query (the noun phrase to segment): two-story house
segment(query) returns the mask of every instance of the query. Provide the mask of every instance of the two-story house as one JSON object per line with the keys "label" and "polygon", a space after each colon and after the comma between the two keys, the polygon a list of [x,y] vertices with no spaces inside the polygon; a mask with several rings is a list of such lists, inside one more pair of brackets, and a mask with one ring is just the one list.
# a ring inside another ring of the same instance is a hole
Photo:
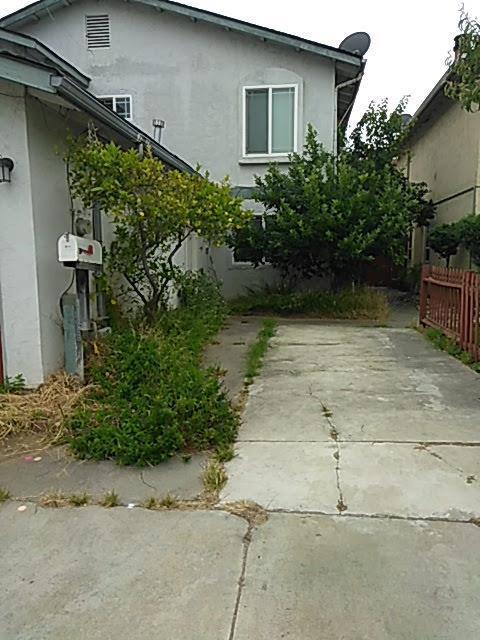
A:
{"label": "two-story house", "polygon": [[[288,163],[288,154],[301,150],[306,128],[309,122],[318,130],[320,139],[328,150],[335,150],[338,128],[346,126],[364,69],[364,61],[359,53],[336,48],[167,0],[41,0],[0,20],[1,27],[35,37],[91,78],[89,90],[119,114],[164,143],[192,165],[200,164],[217,180],[228,174],[233,185],[249,207],[261,211],[250,199],[255,175],[264,173],[270,162]],[[259,286],[276,278],[268,264],[254,270],[246,256],[235,256],[230,249],[209,249],[198,239],[186,249],[187,267],[197,268],[208,263],[223,282],[226,295],[238,295],[247,286]]]}

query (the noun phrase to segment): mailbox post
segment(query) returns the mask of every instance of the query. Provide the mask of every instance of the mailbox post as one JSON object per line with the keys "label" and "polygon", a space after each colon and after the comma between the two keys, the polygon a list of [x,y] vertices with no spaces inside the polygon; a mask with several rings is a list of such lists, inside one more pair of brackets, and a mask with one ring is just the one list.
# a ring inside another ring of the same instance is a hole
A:
{"label": "mailbox post", "polygon": [[102,270],[103,256],[100,242],[72,234],[68,232],[59,237],[57,247],[59,260],[65,267],[75,269],[76,296],[65,295],[63,300],[64,314],[64,333],[65,367],[67,373],[78,376],[83,380],[83,345],[80,332],[87,332],[91,330],[89,271],[98,272]]}

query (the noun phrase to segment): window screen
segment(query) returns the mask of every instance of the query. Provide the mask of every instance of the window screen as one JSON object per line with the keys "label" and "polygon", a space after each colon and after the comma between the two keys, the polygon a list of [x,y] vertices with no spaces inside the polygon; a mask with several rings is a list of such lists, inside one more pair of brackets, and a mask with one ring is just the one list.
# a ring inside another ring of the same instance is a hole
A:
{"label": "window screen", "polygon": [[295,98],[295,90],[292,86],[288,88],[277,88],[272,90],[272,153],[288,153],[294,151],[294,128]]}

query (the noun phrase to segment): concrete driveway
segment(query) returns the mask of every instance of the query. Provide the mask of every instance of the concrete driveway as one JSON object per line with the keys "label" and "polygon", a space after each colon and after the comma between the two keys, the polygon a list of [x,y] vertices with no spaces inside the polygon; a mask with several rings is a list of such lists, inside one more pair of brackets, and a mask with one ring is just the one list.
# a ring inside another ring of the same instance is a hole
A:
{"label": "concrete driveway", "polygon": [[[267,355],[263,372],[251,389],[235,458],[227,466],[229,481],[215,510],[151,512],[141,508],[80,508],[44,509],[26,500],[26,511],[18,511],[18,501],[0,505],[0,640],[92,640],[96,638],[181,640],[477,640],[480,636],[480,446],[480,377],[453,359],[437,351],[411,329],[380,329],[300,321],[282,323]],[[227,512],[229,502],[254,501],[268,511],[268,520],[258,525]],[[133,486],[128,498],[135,500]]]}
{"label": "concrete driveway", "polygon": [[473,640],[480,637],[480,527],[480,454],[480,377],[454,359],[433,349],[418,333],[407,329],[385,329],[297,322],[281,323],[261,376],[252,389],[235,458],[228,466],[229,481],[222,500],[250,499],[262,505],[271,513],[270,521],[256,533],[250,546],[234,639],[281,638],[336,640]]}

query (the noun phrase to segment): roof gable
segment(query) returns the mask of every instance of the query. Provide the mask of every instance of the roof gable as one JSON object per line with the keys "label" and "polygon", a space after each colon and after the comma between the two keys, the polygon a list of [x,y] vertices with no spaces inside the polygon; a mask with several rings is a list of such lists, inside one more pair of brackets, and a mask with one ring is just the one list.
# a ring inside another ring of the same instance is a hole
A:
{"label": "roof gable", "polygon": [[[202,22],[212,24],[230,31],[241,33],[247,36],[259,38],[265,41],[293,48],[298,51],[302,51],[358,67],[363,63],[361,57],[341,49],[243,21],[169,0],[129,0],[130,4],[136,3],[149,6],[160,12],[168,12],[186,17],[195,22]],[[64,9],[77,0],[39,0],[1,19],[0,20],[0,27],[9,28],[14,28],[49,15],[58,10]]]}

